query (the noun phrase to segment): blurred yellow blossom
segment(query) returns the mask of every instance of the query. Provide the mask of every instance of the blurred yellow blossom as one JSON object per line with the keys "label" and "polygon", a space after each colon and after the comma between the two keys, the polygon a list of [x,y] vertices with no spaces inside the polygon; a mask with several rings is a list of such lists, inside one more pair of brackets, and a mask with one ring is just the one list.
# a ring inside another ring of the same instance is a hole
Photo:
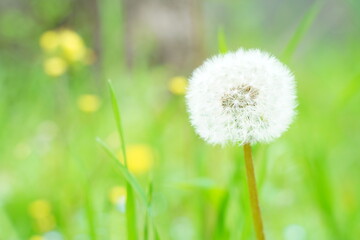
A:
{"label": "blurred yellow blossom", "polygon": [[93,94],[86,94],[82,95],[78,98],[77,103],[79,109],[84,112],[90,113],[95,112],[99,109],[101,102],[98,96]]}
{"label": "blurred yellow blossom", "polygon": [[51,205],[48,201],[43,199],[40,199],[33,202],[29,205],[29,213],[31,217],[35,220],[36,226],[40,232],[45,232],[49,231],[55,228],[55,219],[52,213]]}
{"label": "blurred yellow blossom", "polygon": [[176,95],[183,95],[185,94],[188,83],[186,78],[181,76],[177,76],[170,79],[168,86],[169,91],[173,94]]}
{"label": "blurred yellow blossom", "polygon": [[62,58],[58,57],[52,57],[47,59],[46,59],[44,63],[44,67],[45,73],[49,75],[49,76],[56,77],[63,75],[66,71],[67,69],[67,65],[65,61]]}
{"label": "blurred yellow blossom", "polygon": [[[130,145],[126,147],[127,161],[128,170],[134,174],[140,175],[145,173],[149,171],[153,165],[154,161],[154,154],[153,150],[149,145],[143,144],[133,144],[135,145]],[[119,158],[122,163],[124,163],[123,157],[121,152],[119,152]]]}
{"label": "blurred yellow blossom", "polygon": [[87,48],[83,40],[79,34],[72,30],[64,28],[57,30],[53,30],[47,31],[41,35],[40,40],[40,46],[48,56],[44,63],[44,67],[46,74],[55,77],[59,76],[65,73],[69,66],[76,62],[81,62],[85,64],[92,64],[95,60],[95,55],[92,50]]}
{"label": "blurred yellow blossom", "polygon": [[29,205],[29,214],[34,218],[43,218],[51,214],[51,205],[48,201],[43,199],[40,199],[33,202]]}
{"label": "blurred yellow blossom", "polygon": [[111,203],[115,204],[119,203],[117,202],[122,198],[126,198],[126,194],[127,195],[125,187],[121,186],[116,186],[112,188],[109,193],[109,199]]}
{"label": "blurred yellow blossom", "polygon": [[62,29],[59,31],[59,35],[60,45],[62,49],[64,56],[68,61],[73,62],[77,61],[84,60],[85,56],[86,56],[87,50],[84,43],[82,38],[75,32],[71,30],[67,29]]}
{"label": "blurred yellow blossom", "polygon": [[47,31],[41,35],[40,40],[40,46],[47,52],[52,52],[56,51],[59,46],[60,42],[59,36],[57,32],[55,31]]}
{"label": "blurred yellow blossom", "polygon": [[29,240],[44,240],[44,238],[43,237],[39,235],[34,235],[36,236],[32,236]]}

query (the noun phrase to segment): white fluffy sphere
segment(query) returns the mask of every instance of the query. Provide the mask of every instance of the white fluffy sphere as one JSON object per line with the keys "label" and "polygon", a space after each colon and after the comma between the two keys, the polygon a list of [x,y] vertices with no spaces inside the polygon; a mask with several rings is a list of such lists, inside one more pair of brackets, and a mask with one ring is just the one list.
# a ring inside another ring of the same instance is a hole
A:
{"label": "white fluffy sphere", "polygon": [[231,143],[240,144],[262,142],[268,142],[280,136],[288,127],[292,121],[295,111],[296,105],[295,84],[293,75],[287,67],[269,54],[256,49],[245,50],[241,49],[235,52],[216,56],[206,60],[204,64],[195,70],[189,81],[189,85],[186,97],[188,110],[191,122],[199,136],[211,144],[222,144]]}

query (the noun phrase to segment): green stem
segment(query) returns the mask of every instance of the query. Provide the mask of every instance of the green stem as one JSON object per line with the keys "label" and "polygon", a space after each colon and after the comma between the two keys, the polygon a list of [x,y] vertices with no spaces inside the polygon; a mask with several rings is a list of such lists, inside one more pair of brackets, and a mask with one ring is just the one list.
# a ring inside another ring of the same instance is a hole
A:
{"label": "green stem", "polygon": [[265,240],[265,236],[264,233],[261,213],[259,205],[258,195],[257,191],[256,182],[253,163],[252,156],[251,148],[250,144],[244,144],[244,154],[246,171],[248,187],[250,198],[250,202],[252,213],[254,226],[256,234],[258,240]]}

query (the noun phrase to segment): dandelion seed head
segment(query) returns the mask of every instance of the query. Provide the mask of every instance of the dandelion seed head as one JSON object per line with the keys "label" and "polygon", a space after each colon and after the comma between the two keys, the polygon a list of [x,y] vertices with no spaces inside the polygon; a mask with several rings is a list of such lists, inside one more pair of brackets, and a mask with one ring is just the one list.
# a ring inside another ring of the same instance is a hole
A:
{"label": "dandelion seed head", "polygon": [[239,49],[238,51],[216,56],[206,60],[204,64],[195,70],[190,79],[186,99],[191,122],[199,136],[211,144],[219,144],[224,145],[228,143],[242,144],[247,143],[268,142],[280,136],[289,127],[295,113],[296,101],[294,77],[288,68],[274,57],[269,54],[256,49],[247,50]]}

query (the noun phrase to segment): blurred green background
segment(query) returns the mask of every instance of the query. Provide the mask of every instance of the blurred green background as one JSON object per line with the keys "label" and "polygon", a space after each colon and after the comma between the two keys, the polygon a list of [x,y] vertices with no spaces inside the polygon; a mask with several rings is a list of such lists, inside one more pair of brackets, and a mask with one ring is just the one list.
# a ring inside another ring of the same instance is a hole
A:
{"label": "blurred green background", "polygon": [[[237,239],[246,240],[255,239],[250,212],[243,163],[242,148],[233,146],[222,148],[208,145],[196,136],[188,121],[184,98],[187,80],[193,70],[206,58],[218,53],[219,49],[258,48],[270,52],[284,61],[293,71],[297,80],[299,104],[297,117],[287,133],[269,145],[258,144],[254,148],[254,158],[266,234],[269,240],[360,240],[360,153],[358,148],[360,141],[360,1],[352,0],[305,1],[257,0],[176,0],[0,0],[0,239],[58,240],[63,239],[128,239],[136,233],[138,239]],[[148,199],[148,207],[144,205],[135,192],[136,206],[129,206],[125,180],[118,168],[95,140],[100,137],[123,163],[121,148],[107,84],[108,79],[112,80],[122,116],[129,170],[137,180]],[[126,211],[136,209],[135,232],[128,232]]]}

